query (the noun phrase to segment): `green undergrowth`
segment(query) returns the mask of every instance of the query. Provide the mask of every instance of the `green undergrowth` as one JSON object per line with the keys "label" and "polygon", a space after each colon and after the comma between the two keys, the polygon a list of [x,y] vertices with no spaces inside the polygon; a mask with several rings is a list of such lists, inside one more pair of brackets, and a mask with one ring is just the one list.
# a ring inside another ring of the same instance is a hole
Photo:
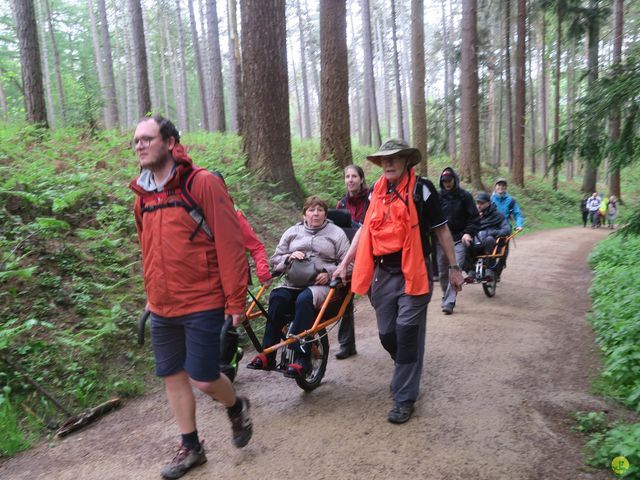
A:
{"label": "green undergrowth", "polygon": [[[640,291],[637,287],[640,283],[640,236],[630,235],[626,236],[616,235],[601,242],[592,253],[590,262],[595,271],[595,277],[590,291],[593,302],[593,313],[590,317],[603,358],[603,369],[596,386],[599,392],[620,402],[636,413],[640,412],[640,325],[638,314],[640,310]],[[607,421],[602,413],[590,412],[579,419],[578,425],[589,425],[598,427],[581,430],[592,435],[585,449],[587,464],[603,468],[609,468],[613,459],[619,456],[625,456],[631,465],[622,478],[640,478],[640,423],[627,423],[620,421]]]}
{"label": "green undergrowth", "polygon": [[[8,126],[0,129],[0,390],[0,431],[0,454],[9,455],[26,447],[65,419],[52,403],[34,389],[28,379],[38,382],[73,413],[98,404],[113,396],[140,395],[153,374],[151,347],[136,344],[136,321],[146,301],[141,278],[140,253],[132,215],[133,194],[127,184],[137,173],[137,162],[128,145],[132,133],[105,131],[92,134],[71,128],[48,131],[26,126]],[[300,209],[288,195],[246,169],[239,136],[215,133],[189,133],[182,138],[196,164],[221,171],[238,208],[243,210],[271,254],[284,230],[301,219]],[[512,189],[521,203],[530,227],[577,223],[578,188],[554,192],[542,181],[530,179],[523,190]],[[341,170],[327,162],[318,162],[319,143],[295,140],[292,149],[295,173],[305,195],[318,194],[333,207],[344,191]],[[354,163],[364,165],[370,185],[380,175],[380,169],[364,160],[371,148],[353,147]],[[448,162],[443,156],[430,159],[429,172],[439,172]],[[487,170],[485,177],[489,185],[497,172]],[[428,175],[437,186],[438,174]]]}

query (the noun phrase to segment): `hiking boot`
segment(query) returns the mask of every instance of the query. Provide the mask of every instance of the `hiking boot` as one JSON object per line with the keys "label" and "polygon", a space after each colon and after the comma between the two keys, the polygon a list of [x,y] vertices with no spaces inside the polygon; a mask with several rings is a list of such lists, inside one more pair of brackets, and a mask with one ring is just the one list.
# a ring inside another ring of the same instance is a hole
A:
{"label": "hiking boot", "polygon": [[397,402],[388,414],[388,422],[396,424],[401,424],[407,422],[410,418],[412,414],[414,409],[413,404],[399,404]]}
{"label": "hiking boot", "polygon": [[182,445],[170,463],[165,466],[161,471],[161,476],[166,479],[176,479],[181,477],[191,468],[204,464],[207,460],[202,444],[199,448],[190,449]]}
{"label": "hiking boot", "polygon": [[252,421],[249,415],[250,403],[248,399],[243,397],[238,397],[238,398],[242,404],[242,410],[236,415],[229,415],[232,427],[233,439],[233,443],[237,448],[241,448],[247,445],[252,436]]}
{"label": "hiking boot", "polygon": [[451,315],[453,312],[453,307],[449,305],[446,305],[442,307],[442,312],[446,315]]}
{"label": "hiking boot", "polygon": [[275,358],[272,356],[268,357],[263,354],[258,354],[251,362],[247,364],[247,368],[255,370],[264,370],[266,371],[275,369]]}
{"label": "hiking boot", "polygon": [[335,354],[335,358],[339,360],[345,359],[357,354],[355,347],[340,347],[339,351]]}

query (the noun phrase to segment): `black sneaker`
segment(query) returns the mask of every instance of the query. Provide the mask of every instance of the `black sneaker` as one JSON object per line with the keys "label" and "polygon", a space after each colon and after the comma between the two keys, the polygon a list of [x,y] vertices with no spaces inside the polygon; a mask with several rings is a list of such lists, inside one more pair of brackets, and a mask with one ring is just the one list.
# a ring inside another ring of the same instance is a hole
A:
{"label": "black sneaker", "polygon": [[248,399],[243,397],[238,397],[242,405],[241,411],[236,415],[229,415],[232,427],[233,439],[233,443],[237,448],[241,448],[247,445],[252,436],[252,421],[249,415],[250,403]]}
{"label": "black sneaker", "polygon": [[413,404],[399,404],[397,402],[388,414],[388,422],[396,424],[401,424],[407,422],[410,418],[412,414],[414,409]]}
{"label": "black sneaker", "polygon": [[204,464],[207,460],[202,444],[199,448],[189,449],[183,445],[182,445],[170,463],[165,466],[161,471],[161,476],[166,479],[176,479],[181,477],[191,468]]}

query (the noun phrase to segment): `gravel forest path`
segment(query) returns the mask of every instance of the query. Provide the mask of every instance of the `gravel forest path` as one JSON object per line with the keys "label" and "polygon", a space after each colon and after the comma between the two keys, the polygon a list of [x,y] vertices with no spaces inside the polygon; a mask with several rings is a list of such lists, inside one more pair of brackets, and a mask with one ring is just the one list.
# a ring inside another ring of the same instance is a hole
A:
{"label": "gravel forest path", "polygon": [[[422,390],[413,418],[406,425],[390,425],[385,418],[390,407],[389,386],[392,363],[379,343],[373,311],[367,299],[357,301],[356,322],[358,355],[343,361],[334,360],[337,328],[330,333],[333,350],[323,384],[313,393],[305,393],[279,374],[250,371],[243,367],[251,353],[246,355],[236,384],[239,392],[251,398],[255,437],[243,451],[231,446],[229,425],[223,409],[199,395],[198,400],[199,430],[205,441],[209,462],[189,473],[185,479],[278,479],[293,478],[336,479],[598,479],[613,478],[609,472],[593,470],[583,464],[582,447],[584,438],[571,430],[570,413],[579,410],[616,409],[588,392],[600,366],[592,331],[584,318],[591,307],[587,291],[593,276],[586,262],[589,251],[610,232],[576,227],[531,233],[518,238],[494,298],[487,298],[479,285],[465,286],[453,315],[444,317],[435,298],[428,313],[427,350]],[[170,458],[177,443],[176,430],[162,390],[158,387],[153,393],[127,402],[124,407],[68,438],[41,445],[0,463],[0,479],[27,479],[85,480],[126,479],[158,479],[161,466]]]}

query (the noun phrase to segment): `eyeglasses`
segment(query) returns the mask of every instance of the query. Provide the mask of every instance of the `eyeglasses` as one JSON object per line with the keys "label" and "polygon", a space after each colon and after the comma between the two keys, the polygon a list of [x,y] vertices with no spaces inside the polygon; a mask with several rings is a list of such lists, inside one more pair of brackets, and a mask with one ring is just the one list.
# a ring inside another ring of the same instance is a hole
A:
{"label": "eyeglasses", "polygon": [[134,150],[136,149],[138,145],[140,145],[144,148],[149,148],[150,144],[154,139],[158,138],[158,136],[143,136],[141,137],[132,139],[130,144],[132,149]]}

